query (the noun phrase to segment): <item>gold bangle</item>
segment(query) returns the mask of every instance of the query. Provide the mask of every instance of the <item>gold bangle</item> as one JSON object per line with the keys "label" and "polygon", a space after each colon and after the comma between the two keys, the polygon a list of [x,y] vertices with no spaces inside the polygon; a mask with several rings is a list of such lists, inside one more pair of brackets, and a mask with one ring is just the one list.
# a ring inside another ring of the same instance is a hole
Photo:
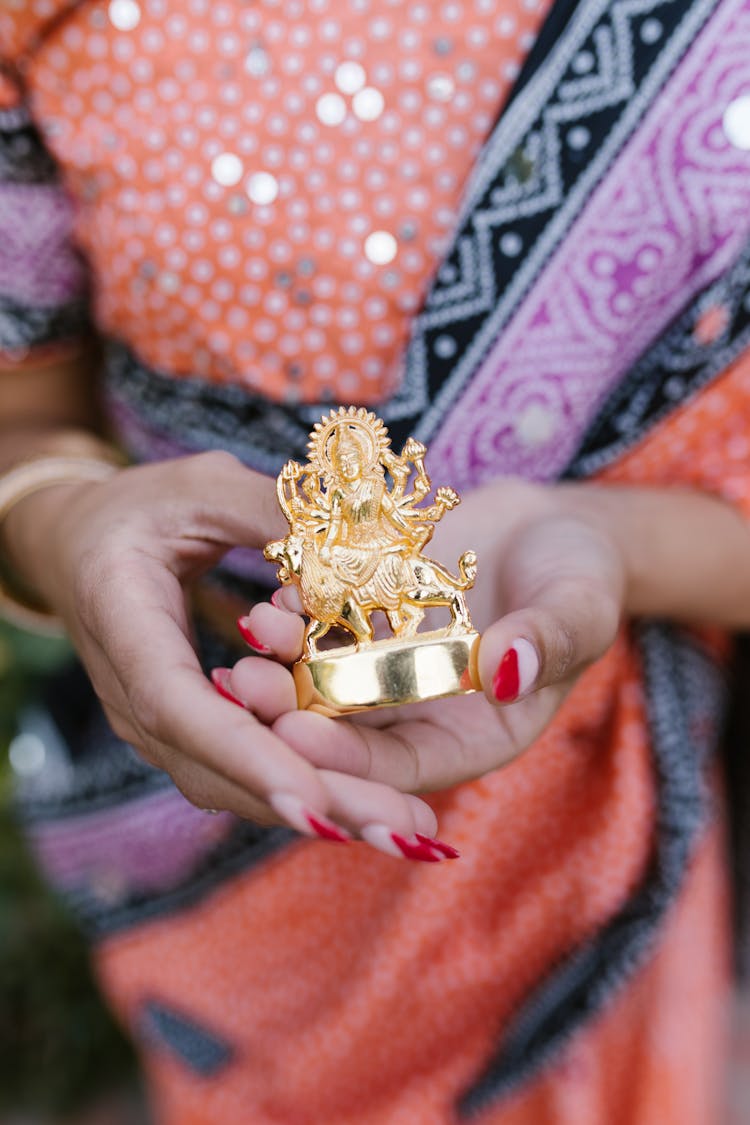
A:
{"label": "gold bangle", "polygon": [[[19,463],[0,477],[0,525],[16,505],[31,494],[47,487],[68,483],[103,482],[115,473],[122,464],[115,460],[114,450],[112,460],[89,456],[41,456]],[[11,588],[7,575],[0,573],[0,617],[20,628],[50,636],[64,635],[64,626],[58,617],[31,596]]]}

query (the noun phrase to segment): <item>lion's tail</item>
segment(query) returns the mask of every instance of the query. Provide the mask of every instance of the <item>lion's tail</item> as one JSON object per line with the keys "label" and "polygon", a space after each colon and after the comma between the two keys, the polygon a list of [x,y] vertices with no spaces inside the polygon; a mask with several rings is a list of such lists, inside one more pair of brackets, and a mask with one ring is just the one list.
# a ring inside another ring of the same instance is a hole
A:
{"label": "lion's tail", "polygon": [[474,584],[477,572],[477,557],[475,551],[471,550],[467,550],[461,556],[458,563],[459,570],[461,577],[461,587],[465,589],[471,588]]}

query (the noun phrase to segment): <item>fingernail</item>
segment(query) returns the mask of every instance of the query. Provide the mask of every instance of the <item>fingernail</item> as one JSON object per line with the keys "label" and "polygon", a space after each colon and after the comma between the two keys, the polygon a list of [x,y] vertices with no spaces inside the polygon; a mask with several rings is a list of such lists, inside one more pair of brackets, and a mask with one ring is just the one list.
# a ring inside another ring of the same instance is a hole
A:
{"label": "fingernail", "polygon": [[272,604],[277,608],[289,613],[302,612],[302,606],[297,589],[293,586],[284,586],[276,589],[270,599]]}
{"label": "fingernail", "polygon": [[419,839],[416,835],[408,838],[394,832],[385,825],[371,824],[364,827],[360,834],[363,840],[381,852],[399,858],[405,858],[427,862],[441,862],[446,856],[432,845],[426,837]]}
{"label": "fingernail", "polygon": [[539,661],[536,651],[531,643],[523,638],[519,638],[507,651],[500,662],[493,678],[492,685],[493,694],[499,702],[510,702],[525,694],[533,687],[539,672]]}
{"label": "fingernail", "polygon": [[218,667],[210,671],[210,678],[215,688],[220,695],[246,710],[246,704],[238,697],[234,694],[229,686],[230,668]]}
{"label": "fingernail", "polygon": [[420,833],[415,833],[416,838],[423,843],[441,852],[447,859],[455,859],[460,858],[460,852],[450,845],[441,841],[424,835]]}
{"label": "fingernail", "polygon": [[267,800],[276,813],[303,835],[310,836],[316,835],[321,838],[333,842],[348,843],[352,837],[342,828],[326,817],[319,813],[309,810],[300,799],[291,793],[272,793]]}
{"label": "fingernail", "polygon": [[307,821],[319,837],[323,839],[335,842],[347,843],[351,841],[351,836],[340,827],[326,817],[308,811],[304,811]]}
{"label": "fingernail", "polygon": [[271,653],[272,649],[256,638],[247,624],[248,617],[240,617],[237,621],[237,627],[241,635],[250,648],[252,648],[256,653],[264,655]]}

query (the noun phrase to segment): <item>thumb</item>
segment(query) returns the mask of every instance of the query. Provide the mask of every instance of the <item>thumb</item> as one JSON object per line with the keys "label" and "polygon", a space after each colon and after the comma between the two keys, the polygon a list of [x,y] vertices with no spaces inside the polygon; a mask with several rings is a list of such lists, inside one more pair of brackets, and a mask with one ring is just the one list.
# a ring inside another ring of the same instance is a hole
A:
{"label": "thumb", "polygon": [[511,611],[484,631],[478,651],[478,673],[485,693],[492,703],[508,703],[547,686],[564,684],[605,653],[617,635],[623,595],[622,565],[611,544],[583,525],[560,520],[542,527],[529,529],[511,550],[501,573],[500,602]]}
{"label": "thumb", "polygon": [[199,533],[201,538],[231,547],[237,546],[261,548],[271,539],[283,536],[289,530],[277,498],[275,478],[266,476],[249,468],[233,455],[223,451],[211,451],[194,455],[172,463],[177,474],[184,478],[183,495],[190,497],[199,517]]}

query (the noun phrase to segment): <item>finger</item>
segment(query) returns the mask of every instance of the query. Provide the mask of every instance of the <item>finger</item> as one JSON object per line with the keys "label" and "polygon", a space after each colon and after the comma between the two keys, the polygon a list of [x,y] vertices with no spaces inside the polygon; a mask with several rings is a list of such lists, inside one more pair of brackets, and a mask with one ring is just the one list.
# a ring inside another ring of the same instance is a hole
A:
{"label": "finger", "polygon": [[271,598],[271,603],[277,608],[283,609],[293,613],[301,614],[303,610],[302,602],[300,596],[299,591],[296,585],[291,584],[279,587],[275,590]]}
{"label": "finger", "polygon": [[375,781],[409,793],[437,792],[480,776],[511,761],[536,739],[554,714],[569,686],[555,685],[535,694],[516,707],[499,709],[478,694],[405,709],[406,715],[382,728],[355,720],[331,719],[314,712],[298,711],[281,715],[272,728],[294,750],[321,769],[332,769]]}
{"label": "finger", "polygon": [[191,496],[200,510],[200,537],[235,546],[263,547],[268,540],[282,536],[288,528],[277,499],[275,480],[246,467],[238,458],[224,451],[211,451],[172,462],[175,473],[184,479],[185,495]]}
{"label": "finger", "polygon": [[308,806],[325,811],[326,794],[313,769],[249,712],[236,707],[229,708],[203,674],[196,657],[179,625],[163,607],[163,589],[142,579],[119,590],[117,607],[108,606],[96,634],[107,638],[106,648],[137,726],[156,742],[173,747],[258,796],[264,797],[276,790],[295,792]]}
{"label": "finger", "polygon": [[484,631],[478,651],[478,673],[487,698],[494,703],[510,703],[548,685],[565,683],[606,651],[616,636],[620,618],[624,586],[622,565],[611,544],[580,522],[563,519],[528,526],[509,549],[501,575],[501,601],[511,611]]}
{"label": "finger", "polygon": [[544,603],[511,613],[486,629],[481,638],[477,660],[479,677],[487,698],[496,703],[508,704],[553,684],[567,685],[578,672],[603,655],[615,638],[619,617],[619,610],[615,600],[589,592],[587,598],[579,598],[578,593],[562,585],[549,590]]}
{"label": "finger", "polygon": [[270,725],[283,713],[296,709],[297,699],[293,676],[282,664],[254,657],[247,657],[239,661],[233,668],[214,669],[211,678],[220,693],[255,714],[262,723]]}
{"label": "finger", "polygon": [[255,605],[246,616],[239,619],[238,626],[243,637],[253,650],[263,655],[270,655],[285,663],[291,663],[301,655],[304,632],[304,622],[298,614],[262,602]]}
{"label": "finger", "polygon": [[348,823],[354,833],[376,849],[394,857],[433,862],[458,857],[458,852],[449,844],[436,838],[437,820],[433,810],[422,800],[409,794],[396,792],[389,786],[325,770],[320,772],[331,794],[331,809],[336,819]]}
{"label": "finger", "polygon": [[[331,842],[344,843],[355,837],[392,856],[432,862],[458,856],[452,845],[435,839],[437,823],[433,810],[423,801],[407,793],[396,792],[387,785],[342,775],[335,771],[320,771],[319,776],[327,791],[328,816],[306,806],[300,798],[291,793],[283,792],[272,794],[268,802],[257,798],[216,771],[175,752],[173,747],[151,742],[150,755],[158,758],[186,799],[199,808],[212,811],[225,811],[263,825],[284,824],[311,838],[317,837]],[[125,716],[115,715],[120,736],[137,746],[140,735]],[[279,666],[257,661],[261,667],[282,670]]]}
{"label": "finger", "polygon": [[[150,646],[129,693],[131,708],[138,717],[137,727],[145,730],[144,746],[196,802],[218,801],[238,811],[257,809],[256,801],[266,802],[280,819],[302,832],[334,840],[347,838],[327,815],[333,799],[320,774],[247,710],[226,704],[203,675],[183,633],[166,612],[152,605],[147,615]],[[335,789],[337,813],[381,850],[396,849],[395,854],[433,862],[447,855],[437,846],[402,835],[413,824],[433,825],[432,812],[413,805],[404,795],[360,779],[346,779]],[[244,806],[227,793],[221,799],[209,785],[199,786],[195,779],[207,776],[194,767],[202,767],[247,793]],[[125,604],[121,607],[128,622],[114,644],[122,656],[133,651],[136,608]],[[144,609],[136,594],[138,609]],[[158,664],[152,655],[160,653]]]}

